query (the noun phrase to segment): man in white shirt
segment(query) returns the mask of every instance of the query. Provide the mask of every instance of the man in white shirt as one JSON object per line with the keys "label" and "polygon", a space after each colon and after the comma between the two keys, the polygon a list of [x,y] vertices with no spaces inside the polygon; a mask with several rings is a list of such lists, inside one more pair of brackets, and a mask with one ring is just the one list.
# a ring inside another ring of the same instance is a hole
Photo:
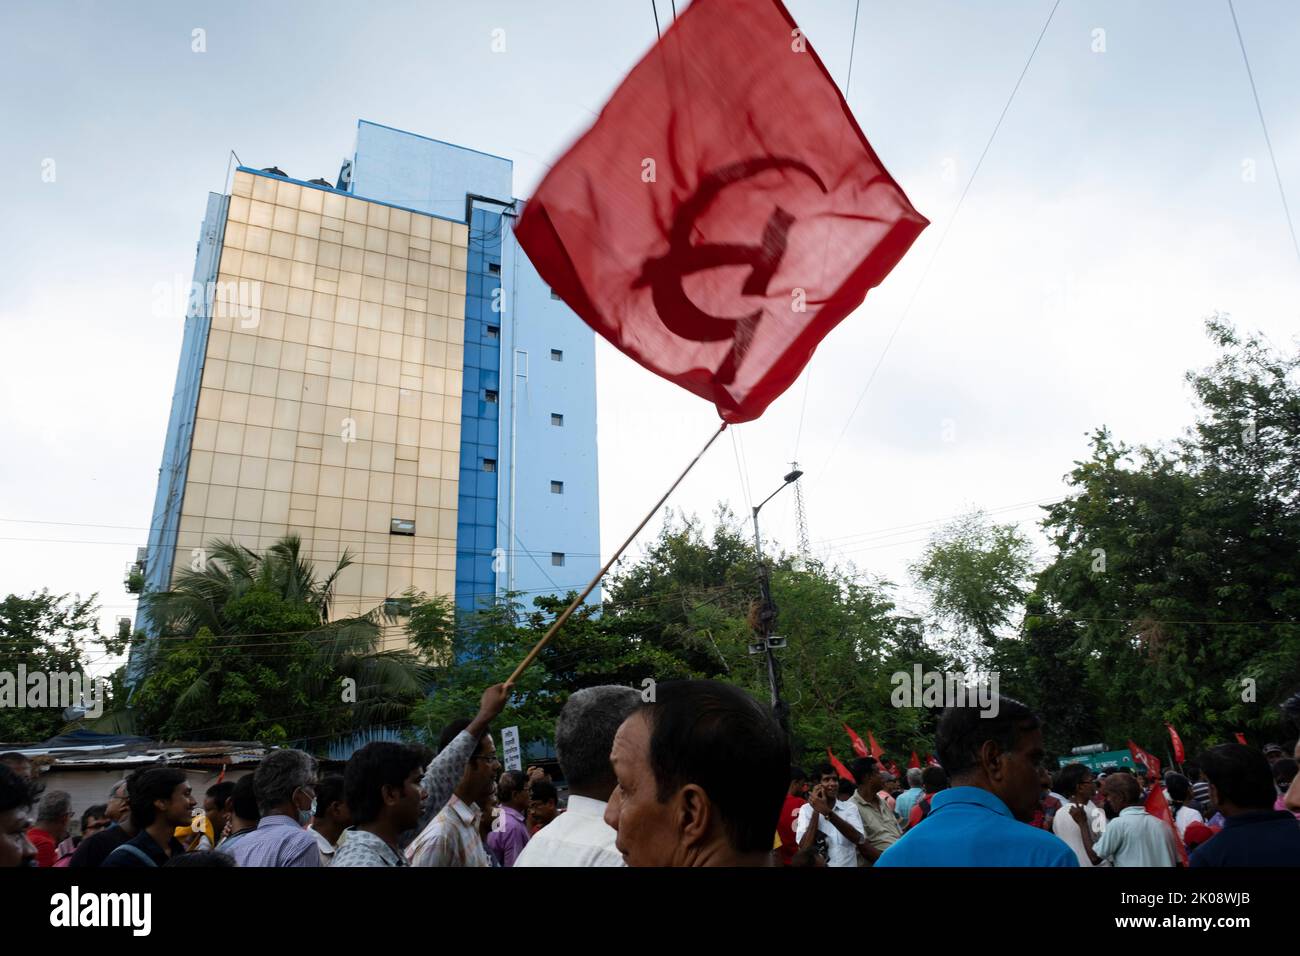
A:
{"label": "man in white shirt", "polygon": [[605,685],[582,689],[569,696],[556,723],[556,752],[569,792],[567,810],[533,835],[515,861],[515,867],[581,867],[626,865],[615,844],[617,832],[604,821],[607,804],[617,782],[609,758],[614,738],[621,724],[641,703],[640,694],[631,688],[617,685]]}
{"label": "man in white shirt", "polygon": [[1056,785],[1061,792],[1062,806],[1053,817],[1052,829],[1055,835],[1064,841],[1075,854],[1081,867],[1090,867],[1094,865],[1085,848],[1082,828],[1074,809],[1080,810],[1087,827],[1090,846],[1100,838],[1106,826],[1105,812],[1093,803],[1096,787],[1096,778],[1090,769],[1083,764],[1075,763],[1062,768],[1056,777]]}
{"label": "man in white shirt", "polygon": [[847,792],[844,799],[839,797],[840,785],[838,774],[828,763],[816,767],[815,773],[820,782],[810,793],[809,802],[801,808],[795,822],[795,835],[799,850],[803,851],[817,844],[824,844],[827,867],[858,867],[858,847],[867,840],[859,812],[851,800],[853,785],[846,780]]}
{"label": "man in white shirt", "polygon": [[1115,773],[1108,776],[1101,787],[1106,800],[1117,815],[1107,825],[1100,839],[1084,847],[1092,863],[1096,865],[1107,859],[1116,867],[1175,867],[1176,859],[1173,837],[1164,821],[1146,812],[1142,802],[1142,788],[1135,777],[1126,773]]}
{"label": "man in white shirt", "polygon": [[316,840],[320,850],[322,866],[331,866],[340,840],[352,823],[351,816],[344,794],[344,776],[340,774],[328,774],[321,779],[316,789],[316,812],[308,830]]}
{"label": "man in white shirt", "polygon": [[1203,814],[1192,804],[1193,794],[1191,782],[1185,775],[1174,772],[1165,775],[1165,785],[1173,818],[1180,838],[1184,838],[1187,827],[1193,823],[1204,822]]}

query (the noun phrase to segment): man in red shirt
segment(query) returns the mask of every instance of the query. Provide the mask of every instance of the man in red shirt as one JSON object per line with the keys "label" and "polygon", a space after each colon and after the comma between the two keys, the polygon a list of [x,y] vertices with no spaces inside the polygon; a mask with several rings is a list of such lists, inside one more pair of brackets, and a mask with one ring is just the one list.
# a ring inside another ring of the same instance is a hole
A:
{"label": "man in red shirt", "polygon": [[794,826],[801,807],[806,803],[805,797],[808,787],[805,771],[796,766],[791,766],[788,792],[783,805],[777,828],[779,843],[778,848],[780,860],[783,865],[790,865],[798,847],[794,831]]}
{"label": "man in red shirt", "polygon": [[28,831],[27,838],[37,850],[36,860],[39,867],[53,867],[58,858],[57,847],[67,836],[72,813],[70,793],[56,790],[45,793],[40,803],[35,826]]}

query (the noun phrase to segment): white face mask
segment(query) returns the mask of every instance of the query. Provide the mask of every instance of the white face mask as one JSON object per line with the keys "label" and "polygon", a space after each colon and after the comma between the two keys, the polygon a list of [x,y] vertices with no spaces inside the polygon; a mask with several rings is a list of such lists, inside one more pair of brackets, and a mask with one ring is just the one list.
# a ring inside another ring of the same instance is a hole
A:
{"label": "white face mask", "polygon": [[297,817],[299,824],[303,826],[309,825],[316,814],[317,804],[316,798],[313,795],[310,806],[307,810],[299,809]]}

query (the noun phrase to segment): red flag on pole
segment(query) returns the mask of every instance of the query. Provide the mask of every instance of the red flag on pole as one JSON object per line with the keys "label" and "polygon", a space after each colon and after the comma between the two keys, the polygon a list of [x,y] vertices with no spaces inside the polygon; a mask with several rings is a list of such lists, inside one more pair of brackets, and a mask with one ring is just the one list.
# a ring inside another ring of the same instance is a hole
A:
{"label": "red flag on pole", "polygon": [[846,722],[841,724],[850,738],[854,752],[859,757],[864,757],[869,755],[869,751],[864,743],[860,738]]}
{"label": "red flag on pole", "polygon": [[911,758],[908,765],[909,768],[920,768],[921,764],[915,750],[913,750],[911,754]]}
{"label": "red flag on pole", "polygon": [[1128,745],[1131,755],[1135,763],[1141,763],[1146,767],[1149,777],[1154,782],[1159,782],[1161,778],[1161,762],[1155,757],[1138,746],[1130,739]]}
{"label": "red flag on pole", "polygon": [[883,750],[877,743],[871,731],[868,731],[868,739],[870,746],[870,755],[878,761],[880,761],[884,754]]}
{"label": "red flag on pole", "polygon": [[1184,866],[1188,866],[1188,857],[1185,846],[1178,832],[1177,827],[1164,792],[1163,786],[1158,782],[1152,786],[1144,806],[1146,812],[1164,821],[1170,831],[1179,862]]}
{"label": "red flag on pole", "polygon": [[752,421],[797,378],[821,340],[884,279],[928,223],[884,168],[823,64],[779,0],[695,0],[624,80],[593,125],[552,168],[525,207],[514,234],[545,281],[590,326],[645,368],[712,402],[725,422]]}
{"label": "red flag on pole", "polygon": [[840,777],[856,784],[856,780],[846,767],[837,758],[832,751],[830,747],[827,747],[827,754],[829,761]]}
{"label": "red flag on pole", "polygon": [[939,767],[941,766],[935,757],[927,753],[926,758],[926,766],[935,767]]}
{"label": "red flag on pole", "polygon": [[1234,734],[1237,742],[1244,746],[1248,746],[1244,733],[1239,732]]}
{"label": "red flag on pole", "polygon": [[1166,726],[1170,734],[1173,750],[1174,760],[1176,764],[1180,765],[1185,762],[1185,753],[1183,745],[1177,731],[1171,723],[1166,722]]}

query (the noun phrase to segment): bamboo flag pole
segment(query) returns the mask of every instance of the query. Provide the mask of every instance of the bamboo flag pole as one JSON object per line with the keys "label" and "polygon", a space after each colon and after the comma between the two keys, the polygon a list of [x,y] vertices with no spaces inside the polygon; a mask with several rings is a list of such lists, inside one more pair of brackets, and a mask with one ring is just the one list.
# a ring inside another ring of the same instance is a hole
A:
{"label": "bamboo flag pole", "polygon": [[544,635],[516,668],[505,683],[513,684],[534,660],[579,604],[583,602],[649,521],[654,516],[711,446],[717,438],[727,427],[725,420],[700,451],[633,531],[584,589],[556,619]]}

